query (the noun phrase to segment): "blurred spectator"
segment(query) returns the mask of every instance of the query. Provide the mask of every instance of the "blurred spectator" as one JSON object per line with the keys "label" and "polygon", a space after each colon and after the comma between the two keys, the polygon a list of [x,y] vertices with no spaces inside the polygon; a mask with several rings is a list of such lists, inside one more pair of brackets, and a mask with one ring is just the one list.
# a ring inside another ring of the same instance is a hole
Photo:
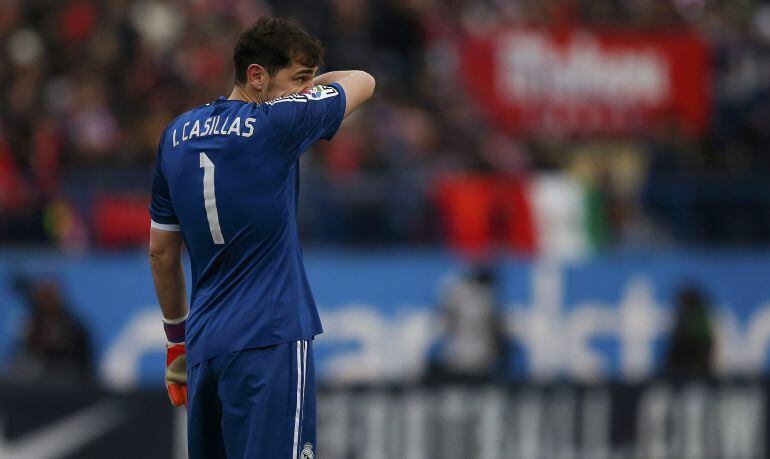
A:
{"label": "blurred spectator", "polygon": [[687,286],[679,290],[676,296],[676,305],[675,320],[670,339],[665,362],[665,374],[670,377],[679,378],[702,377],[708,377],[713,375],[714,351],[714,333],[709,302],[704,292],[696,287],[692,286]]}
{"label": "blurred spectator", "polygon": [[428,359],[428,367],[424,378],[426,382],[475,383],[502,381],[506,374],[508,361],[507,349],[508,345],[496,298],[496,285],[494,273],[488,267],[477,267],[469,275],[450,281],[443,290],[440,305],[441,318],[444,329],[438,340],[430,349]]}
{"label": "blurred spectator", "polygon": [[85,328],[80,322],[68,309],[62,298],[58,285],[52,281],[44,281],[31,285],[19,285],[26,293],[30,305],[31,315],[28,321],[23,338],[12,361],[9,374],[12,378],[39,380],[54,383],[80,383],[90,381],[92,376],[90,339]]}
{"label": "blurred spectator", "polygon": [[[700,0],[615,1],[611,0],[454,0],[450,2],[403,0],[248,1],[244,0],[126,0],[106,2],[91,0],[0,0],[0,82],[7,90],[0,93],[0,241],[58,241],[60,232],[45,229],[44,214],[62,201],[72,205],[71,213],[89,221],[97,196],[146,194],[160,132],[172,118],[187,109],[212,100],[232,83],[231,52],[238,31],[262,14],[278,14],[300,21],[326,44],[328,68],[360,67],[378,76],[377,99],[348,122],[332,145],[321,145],[302,161],[303,195],[300,214],[303,237],[310,242],[372,244],[437,243],[446,231],[434,217],[438,210],[432,198],[436,176],[457,172],[524,177],[576,167],[593,200],[606,207],[606,227],[594,224],[603,243],[639,246],[667,242],[745,245],[770,243],[770,162],[766,153],[770,142],[770,9],[763,1],[711,2]],[[561,32],[582,28],[619,29],[655,33],[660,29],[698,29],[711,43],[714,102],[708,131],[692,138],[675,125],[610,140],[624,146],[587,150],[608,140],[589,135],[584,139],[532,132],[514,135],[489,122],[465,85],[463,63],[458,56],[458,42],[486,31],[523,24]],[[99,234],[86,227],[82,234]]]}

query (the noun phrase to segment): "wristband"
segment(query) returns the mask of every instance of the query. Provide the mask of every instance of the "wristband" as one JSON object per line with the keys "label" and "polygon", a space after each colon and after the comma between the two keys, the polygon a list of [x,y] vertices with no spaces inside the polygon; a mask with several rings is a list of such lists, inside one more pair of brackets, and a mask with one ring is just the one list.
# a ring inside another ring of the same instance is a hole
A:
{"label": "wristband", "polygon": [[163,325],[166,336],[169,343],[178,344],[185,342],[185,333],[187,314],[179,319],[170,319],[163,318]]}

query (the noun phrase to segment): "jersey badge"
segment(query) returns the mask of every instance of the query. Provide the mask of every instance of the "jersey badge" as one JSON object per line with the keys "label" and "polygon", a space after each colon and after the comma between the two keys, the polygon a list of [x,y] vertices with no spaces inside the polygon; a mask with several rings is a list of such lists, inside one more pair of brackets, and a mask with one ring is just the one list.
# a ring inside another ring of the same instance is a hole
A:
{"label": "jersey badge", "polygon": [[301,453],[300,458],[303,459],[314,459],[313,447],[312,443],[305,443],[305,444]]}

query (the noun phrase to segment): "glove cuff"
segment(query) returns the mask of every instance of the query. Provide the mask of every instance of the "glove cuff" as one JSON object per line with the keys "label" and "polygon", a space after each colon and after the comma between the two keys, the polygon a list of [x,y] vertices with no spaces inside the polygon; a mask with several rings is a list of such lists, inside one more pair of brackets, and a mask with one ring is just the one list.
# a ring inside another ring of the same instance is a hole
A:
{"label": "glove cuff", "polygon": [[177,319],[170,319],[163,318],[163,323],[164,329],[168,342],[176,344],[183,343],[185,342],[185,336],[186,322],[188,315],[186,315]]}

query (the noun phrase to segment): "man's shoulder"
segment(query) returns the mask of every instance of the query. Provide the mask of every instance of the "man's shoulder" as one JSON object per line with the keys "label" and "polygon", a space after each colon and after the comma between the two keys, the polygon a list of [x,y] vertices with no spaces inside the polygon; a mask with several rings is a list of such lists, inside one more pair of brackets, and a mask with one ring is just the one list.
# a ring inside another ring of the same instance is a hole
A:
{"label": "man's shoulder", "polygon": [[199,116],[202,111],[209,109],[213,106],[213,103],[207,103],[189,109],[183,112],[176,117],[170,122],[166,126],[165,131],[167,131],[172,127],[180,123],[180,121],[192,118]]}
{"label": "man's shoulder", "polygon": [[196,107],[192,108],[178,115],[174,118],[168,123],[166,125],[163,130],[162,134],[161,139],[164,139],[169,131],[173,129],[173,127],[180,123],[181,120],[188,118],[195,112],[206,106],[206,105]]}
{"label": "man's shoulder", "polygon": [[318,85],[306,91],[281,97],[265,102],[264,105],[269,106],[285,103],[306,103],[310,101],[322,100],[330,97],[334,97],[340,94],[337,86],[325,85]]}

